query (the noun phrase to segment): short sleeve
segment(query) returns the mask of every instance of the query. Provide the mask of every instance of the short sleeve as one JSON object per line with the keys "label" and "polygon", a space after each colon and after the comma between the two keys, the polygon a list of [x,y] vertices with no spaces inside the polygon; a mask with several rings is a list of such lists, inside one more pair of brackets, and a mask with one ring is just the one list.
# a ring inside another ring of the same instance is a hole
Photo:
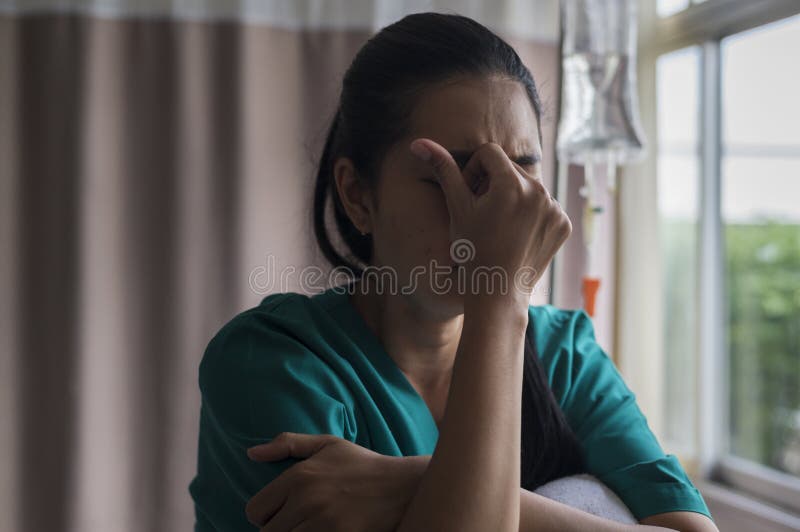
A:
{"label": "short sleeve", "polygon": [[622,499],[637,519],[664,512],[679,511],[693,511],[712,517],[702,497],[692,483],[675,456],[664,452],[636,403],[634,394],[625,383],[613,362],[596,341],[591,319],[585,311],[579,310],[572,315],[572,346],[569,372],[572,376],[561,406],[582,447],[588,472],[599,478]]}
{"label": "short sleeve", "polygon": [[242,313],[226,324],[207,346],[199,370],[201,405],[197,473],[189,488],[195,503],[196,531],[251,531],[256,529],[246,519],[245,509],[248,499],[299,459],[263,463],[251,461],[246,454],[246,448],[271,440],[283,431],[318,434],[331,434],[352,440],[351,426],[344,404],[336,399],[330,382],[331,372],[324,362],[307,349],[302,341],[284,330],[281,317],[274,311],[269,313]]}

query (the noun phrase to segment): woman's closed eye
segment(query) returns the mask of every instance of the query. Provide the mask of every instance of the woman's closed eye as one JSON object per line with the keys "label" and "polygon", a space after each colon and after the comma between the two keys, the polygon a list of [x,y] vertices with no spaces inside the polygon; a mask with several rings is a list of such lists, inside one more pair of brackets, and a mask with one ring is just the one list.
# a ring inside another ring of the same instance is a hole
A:
{"label": "woman's closed eye", "polygon": [[529,155],[525,156],[521,156],[513,160],[522,167],[534,167],[541,160],[536,156],[532,156]]}

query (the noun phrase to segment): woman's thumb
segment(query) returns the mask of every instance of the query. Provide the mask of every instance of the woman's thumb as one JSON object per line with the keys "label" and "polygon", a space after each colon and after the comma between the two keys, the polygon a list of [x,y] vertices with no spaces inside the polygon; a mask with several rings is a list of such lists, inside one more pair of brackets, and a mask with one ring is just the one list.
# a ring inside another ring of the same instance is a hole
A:
{"label": "woman's thumb", "polygon": [[287,458],[307,458],[319,451],[332,440],[331,435],[323,435],[283,432],[269,442],[251,447],[247,449],[247,455],[251,460],[258,461],[270,461],[281,460]]}
{"label": "woman's thumb", "polygon": [[467,200],[472,193],[466,183],[459,167],[449,152],[435,141],[425,138],[418,138],[411,142],[409,147],[411,152],[431,166],[444,192],[450,212],[452,213],[452,201],[463,202]]}

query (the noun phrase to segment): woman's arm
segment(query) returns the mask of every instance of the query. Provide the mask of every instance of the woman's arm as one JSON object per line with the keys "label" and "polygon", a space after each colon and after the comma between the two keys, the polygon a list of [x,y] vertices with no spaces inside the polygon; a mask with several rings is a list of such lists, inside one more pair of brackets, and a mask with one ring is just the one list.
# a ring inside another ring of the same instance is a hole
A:
{"label": "woman's arm", "polygon": [[[638,532],[672,530],[683,532],[719,532],[714,522],[704,515],[694,512],[678,511],[664,513],[647,517],[641,520],[640,524],[630,525],[600,517],[569,506],[532,492],[523,488],[519,488],[520,512],[519,532],[565,532],[591,530],[599,532],[612,531],[616,532],[625,531]],[[421,477],[429,462],[431,455],[424,456],[393,457],[394,462],[405,462],[404,469],[413,470]],[[387,472],[399,470],[389,468]],[[407,478],[405,474],[397,478]]]}
{"label": "woman's arm", "polygon": [[[704,515],[694,512],[677,511],[664,513],[647,517],[641,520],[640,524],[630,525],[607,519],[594,515],[550,499],[519,487],[520,511],[519,532],[565,532],[591,530],[599,532],[610,531],[618,532],[622,531],[641,532],[651,531],[676,530],[683,532],[719,532],[714,522]],[[404,462],[403,469],[414,470],[421,477],[429,462],[431,455],[426,456],[392,457],[393,462]],[[399,470],[389,468],[387,472]],[[399,477],[406,478],[404,474]]]}
{"label": "woman's arm", "polygon": [[410,503],[397,528],[399,532],[420,530],[455,531],[517,531],[519,526],[520,442],[521,392],[524,339],[528,318],[526,301],[515,300],[510,297],[466,295],[462,333],[453,370],[446,409],[435,450]]}
{"label": "woman's arm", "polygon": [[[520,511],[519,532],[563,532],[593,530],[599,532],[617,532],[624,531],[637,532],[675,530],[682,532],[719,532],[714,522],[704,515],[694,512],[677,511],[664,513],[647,517],[641,520],[640,524],[630,525],[597,516],[550,499],[519,487]],[[420,477],[429,463],[430,455],[425,456],[393,457],[394,461],[405,462],[404,469],[416,470]]]}
{"label": "woman's arm", "polygon": [[670,512],[648,517],[633,525],[621,523],[593,515],[521,488],[520,489],[520,521],[519,532],[565,532],[591,530],[598,532],[641,531],[653,531],[678,530],[682,532],[718,532],[717,527],[707,516],[693,512]]}
{"label": "woman's arm", "polygon": [[[298,465],[290,467],[279,479],[262,489],[248,504],[248,514],[255,523],[264,515],[283,505],[278,521],[268,522],[277,532],[291,529],[282,525],[287,522],[302,522],[335,530],[364,531],[397,530],[401,516],[416,493],[431,459],[431,455],[399,457],[379,455],[348,441],[324,435],[296,434],[281,442],[280,438],[252,448],[248,454],[256,461],[273,461],[293,457],[305,459],[310,467],[301,471]],[[718,532],[714,523],[706,516],[695,512],[679,511],[661,513],[644,518],[638,525],[625,524],[593,515],[519,487],[519,532],[537,532],[582,530],[643,532],[651,530],[676,530],[686,532]]]}
{"label": "woman's arm", "polygon": [[[410,150],[428,163],[441,187],[450,218],[449,227],[451,243],[466,238],[473,250],[471,260],[461,265],[471,286],[463,296],[463,324],[437,444],[419,487],[398,527],[399,532],[423,530],[518,532],[519,508],[522,375],[525,334],[529,319],[529,300],[535,284],[571,232],[570,220],[543,185],[539,166],[530,174],[511,160],[499,144],[488,142],[476,149],[462,171],[446,149],[430,139],[418,138],[411,143]],[[502,273],[512,290],[502,292],[475,286],[478,269]],[[469,187],[484,176],[489,188],[482,187],[480,195]]]}

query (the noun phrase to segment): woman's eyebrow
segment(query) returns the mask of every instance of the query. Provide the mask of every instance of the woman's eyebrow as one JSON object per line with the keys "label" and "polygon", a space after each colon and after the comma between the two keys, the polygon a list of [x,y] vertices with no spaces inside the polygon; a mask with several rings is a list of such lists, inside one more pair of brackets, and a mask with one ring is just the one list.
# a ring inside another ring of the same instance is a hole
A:
{"label": "woman's eyebrow", "polygon": [[[474,151],[470,150],[448,150],[451,155],[459,167],[459,168],[463,168],[469,160]],[[528,153],[520,155],[514,157],[510,157],[511,160],[522,166],[530,164],[535,164],[541,160],[541,156],[535,153]]]}

